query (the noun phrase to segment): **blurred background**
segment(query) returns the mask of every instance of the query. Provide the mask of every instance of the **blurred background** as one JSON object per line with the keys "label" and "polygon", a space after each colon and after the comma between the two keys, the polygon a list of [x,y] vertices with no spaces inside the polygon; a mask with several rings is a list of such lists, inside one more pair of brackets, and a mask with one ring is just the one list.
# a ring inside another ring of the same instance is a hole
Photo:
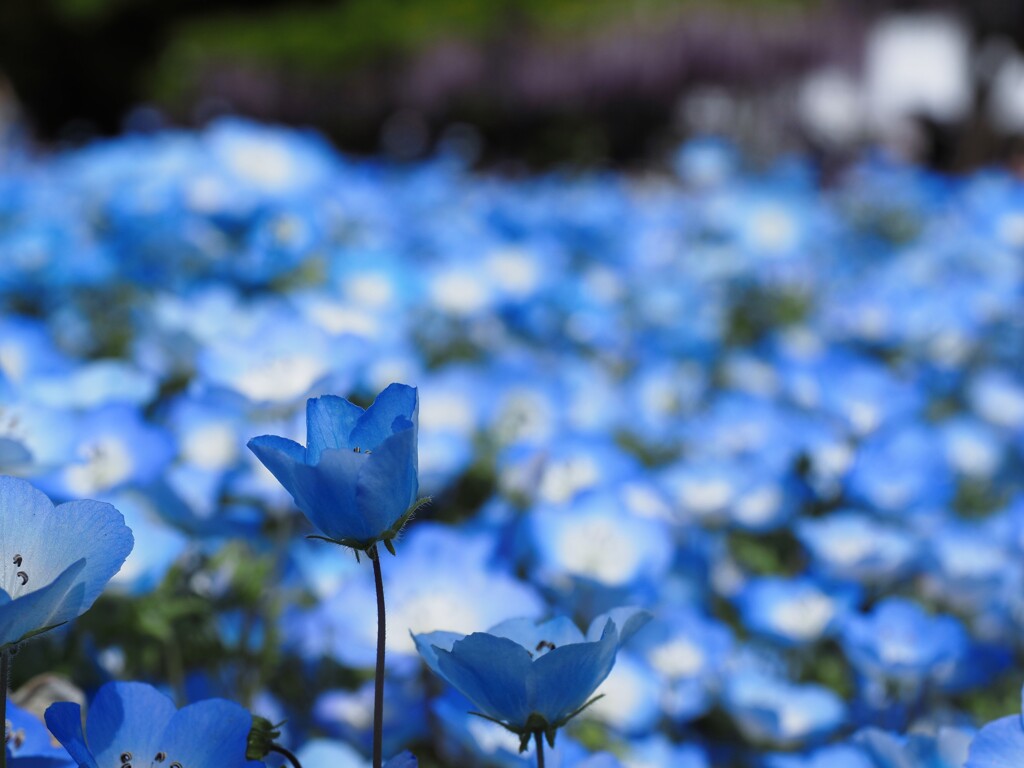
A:
{"label": "blurred background", "polygon": [[841,162],[868,143],[883,143],[907,158],[943,169],[963,169],[1019,155],[1024,127],[1024,4],[1010,0],[955,2],[896,0],[253,0],[36,0],[0,6],[0,120],[45,144],[79,144],[90,137],[169,124],[197,126],[224,112],[320,129],[346,151],[418,158],[443,145],[487,164],[631,164],[659,158],[689,135],[715,133],[733,139],[749,153],[771,156],[794,150],[813,153],[826,164]]}

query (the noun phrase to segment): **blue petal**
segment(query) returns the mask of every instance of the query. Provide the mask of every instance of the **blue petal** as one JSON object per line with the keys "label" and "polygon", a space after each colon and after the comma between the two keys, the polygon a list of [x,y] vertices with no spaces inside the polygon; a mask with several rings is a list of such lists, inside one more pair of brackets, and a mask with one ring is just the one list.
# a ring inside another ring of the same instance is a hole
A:
{"label": "blue petal", "polygon": [[513,725],[524,726],[530,713],[529,698],[527,692],[527,678],[530,672],[532,661],[527,651],[513,641],[481,633],[475,633],[454,644],[451,651],[436,649],[438,664],[442,677],[480,708],[485,714]]}
{"label": "blue petal", "polygon": [[517,643],[535,655],[543,649],[539,647],[542,642],[550,643],[558,647],[565,645],[583,642],[585,637],[571,619],[564,616],[540,623],[528,618],[520,618],[507,620],[488,630],[488,634],[507,638]]}
{"label": "blue petal", "polygon": [[306,418],[307,422],[307,463],[316,465],[323,450],[344,448],[353,449],[358,445],[351,442],[349,438],[359,419],[364,413],[363,409],[338,396],[328,395],[307,400]]}
{"label": "blue petal", "polygon": [[455,642],[464,639],[465,635],[459,633],[443,631],[412,635],[418,651],[425,662],[432,671],[439,676],[444,677],[438,664],[437,650],[450,651]]}
{"label": "blue petal", "polygon": [[582,706],[609,674],[613,666],[618,645],[618,634],[612,621],[608,621],[601,641],[580,643],[563,646],[549,652],[534,662],[529,685],[531,694],[531,708],[543,715],[550,723],[560,720]]}
{"label": "blue petal", "polygon": [[417,768],[418,762],[415,756],[410,752],[407,751],[393,757],[384,764],[384,768]]}
{"label": "blue petal", "polygon": [[100,688],[89,708],[86,728],[89,748],[100,766],[121,765],[120,755],[130,752],[133,764],[147,765],[159,751],[161,737],[175,712],[175,706],[169,698],[149,685],[135,682],[117,682],[106,684]]}
{"label": "blue petal", "polygon": [[374,402],[361,417],[353,430],[350,438],[353,446],[375,450],[389,437],[397,432],[411,429],[415,436],[418,420],[418,394],[416,388],[401,384],[392,384],[379,394]]}
{"label": "blue petal", "polygon": [[318,529],[331,538],[365,540],[377,538],[388,526],[382,525],[376,517],[368,518],[361,514],[356,498],[357,482],[361,470],[371,457],[345,449],[323,451],[316,466],[297,465],[294,473],[296,488],[293,495],[298,506]]}
{"label": "blue petal", "polygon": [[650,613],[637,607],[628,606],[616,608],[595,618],[588,629],[587,639],[591,641],[599,640],[604,634],[608,620],[613,621],[618,634],[618,644],[622,645],[653,618]]}
{"label": "blue petal", "polygon": [[29,633],[54,626],[67,620],[59,617],[67,613],[64,607],[80,605],[86,588],[80,578],[86,567],[86,561],[82,559],[70,566],[51,583],[37,590],[6,603],[0,603],[0,647],[19,641]]}
{"label": "blue petal", "polygon": [[259,762],[248,761],[245,756],[248,736],[252,725],[252,718],[249,712],[237,704],[219,699],[211,699],[184,707],[172,717],[158,747],[167,754],[167,764],[177,761],[187,768],[233,768],[247,766],[262,766]]}
{"label": "blue petal", "polygon": [[[48,498],[25,480],[0,476],[0,583],[9,588],[16,583],[16,571],[24,572],[28,580],[25,591],[29,594],[54,581],[74,563],[83,559],[86,563],[79,578],[84,587],[74,592],[75,600],[66,600],[50,618],[50,623],[59,623],[73,619],[88,609],[113,575],[117,573],[133,546],[133,538],[120,513],[111,505],[94,501],[73,501],[54,507]],[[15,555],[20,556],[21,565],[14,565]]]}
{"label": "blue petal", "polygon": [[965,768],[1019,768],[1024,762],[1024,729],[1022,729],[1019,716],[1008,716],[995,721],[982,728],[971,744]]}
{"label": "blue petal", "polygon": [[98,768],[95,760],[86,745],[82,727],[81,709],[78,704],[66,702],[59,702],[51,705],[45,712],[45,721],[50,732],[61,744],[77,764],[83,768]]}
{"label": "blue petal", "polygon": [[386,439],[368,456],[359,473],[356,494],[357,505],[364,518],[381,531],[387,530],[402,516],[415,501],[418,490],[416,433],[412,430],[406,430]]}

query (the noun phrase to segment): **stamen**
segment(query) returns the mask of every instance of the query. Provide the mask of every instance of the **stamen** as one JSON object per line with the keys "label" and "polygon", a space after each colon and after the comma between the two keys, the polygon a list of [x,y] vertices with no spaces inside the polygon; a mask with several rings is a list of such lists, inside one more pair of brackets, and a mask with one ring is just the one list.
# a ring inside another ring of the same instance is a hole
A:
{"label": "stamen", "polygon": [[21,554],[15,554],[13,559],[13,563],[16,567],[20,567],[22,565],[23,559]]}
{"label": "stamen", "polygon": [[25,571],[18,571],[16,575],[21,581],[22,586],[27,585],[29,577]]}
{"label": "stamen", "polygon": [[165,752],[161,751],[156,754],[155,759],[156,762],[161,762],[165,761],[167,756]]}
{"label": "stamen", "polygon": [[132,753],[128,752],[125,752],[120,755],[120,761],[123,763],[129,763],[132,759]]}

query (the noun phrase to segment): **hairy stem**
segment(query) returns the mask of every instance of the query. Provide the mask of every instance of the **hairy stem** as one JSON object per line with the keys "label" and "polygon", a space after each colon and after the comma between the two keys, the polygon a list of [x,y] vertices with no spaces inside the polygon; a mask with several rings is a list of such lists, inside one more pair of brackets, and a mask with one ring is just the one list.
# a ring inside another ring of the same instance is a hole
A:
{"label": "hairy stem", "polygon": [[6,768],[7,763],[6,759],[7,729],[7,720],[6,716],[8,691],[10,683],[10,652],[8,648],[0,649],[0,725],[3,729],[3,744],[0,750],[0,768]]}
{"label": "hairy stem", "polygon": [[382,768],[383,708],[383,697],[386,629],[384,594],[380,558],[377,550],[374,546],[368,553],[372,561],[376,588],[378,623],[375,680],[374,711],[373,752],[373,768]]}

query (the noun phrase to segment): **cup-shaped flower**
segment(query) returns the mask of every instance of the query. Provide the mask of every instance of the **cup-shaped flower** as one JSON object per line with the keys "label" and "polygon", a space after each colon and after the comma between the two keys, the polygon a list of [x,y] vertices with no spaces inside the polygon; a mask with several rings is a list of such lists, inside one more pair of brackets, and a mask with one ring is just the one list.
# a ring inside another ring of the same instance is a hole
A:
{"label": "cup-shaped flower", "polygon": [[78,617],[90,607],[110,579],[118,572],[133,546],[133,537],[120,512],[109,504],[86,500],[68,502],[55,507],[47,497],[25,480],[0,476],[0,649]]}
{"label": "cup-shaped flower", "polygon": [[365,410],[338,396],[324,396],[307,400],[307,445],[303,447],[294,441],[278,436],[260,436],[249,441],[248,446],[292,496],[297,506],[326,538],[357,550],[367,550],[380,540],[390,548],[390,541],[400,530],[414,509],[418,488],[417,434],[418,428],[418,394],[416,388],[393,383]]}
{"label": "cup-shaped flower", "polygon": [[480,715],[497,722],[521,737],[521,749],[525,750],[530,737],[540,731],[553,747],[555,732],[590,703],[592,694],[611,672],[619,646],[650,619],[649,614],[634,608],[619,608],[595,618],[585,636],[569,618],[559,617],[539,624],[530,619],[515,619],[503,622],[487,631],[466,636],[449,632],[436,632],[413,636],[420,654],[430,668],[480,708]]}
{"label": "cup-shaped flower", "polygon": [[84,733],[80,705],[63,701],[52,705],[45,712],[46,724],[55,738],[61,743],[80,768],[105,768],[109,766],[147,766],[195,768],[256,768],[264,764],[246,759],[247,740],[252,723],[251,714],[238,704],[218,699],[200,701],[178,710],[170,699],[149,685],[133,682],[114,682],[101,686],[90,706]]}

